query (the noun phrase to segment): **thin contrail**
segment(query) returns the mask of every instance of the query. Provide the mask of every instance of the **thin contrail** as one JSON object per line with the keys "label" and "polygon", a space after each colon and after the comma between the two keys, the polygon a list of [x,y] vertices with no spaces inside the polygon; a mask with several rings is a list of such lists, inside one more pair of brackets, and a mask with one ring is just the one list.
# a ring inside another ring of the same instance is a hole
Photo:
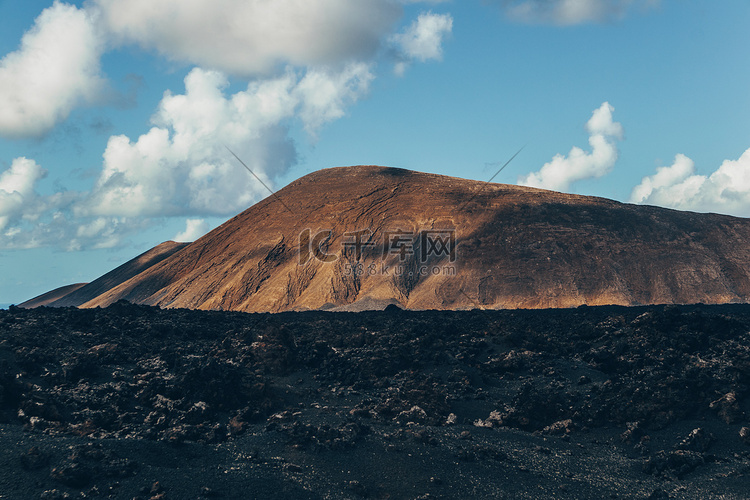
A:
{"label": "thin contrail", "polygon": [[[524,145],[498,169],[492,177],[487,181],[485,181],[484,185],[491,183],[498,174],[511,163],[514,158],[527,146]],[[477,197],[481,190],[479,190],[470,198],[460,206],[458,207],[457,211],[459,211],[466,206]]]}
{"label": "thin contrail", "polygon": [[486,183],[492,182],[492,181],[511,161],[527,146],[525,145],[524,145],[508,160],[506,162]]}
{"label": "thin contrail", "polygon": [[268,186],[247,166],[228,146],[224,145],[225,148],[246,168],[256,180],[262,184],[283,206],[293,214],[294,214],[294,211],[290,209],[276,193]]}

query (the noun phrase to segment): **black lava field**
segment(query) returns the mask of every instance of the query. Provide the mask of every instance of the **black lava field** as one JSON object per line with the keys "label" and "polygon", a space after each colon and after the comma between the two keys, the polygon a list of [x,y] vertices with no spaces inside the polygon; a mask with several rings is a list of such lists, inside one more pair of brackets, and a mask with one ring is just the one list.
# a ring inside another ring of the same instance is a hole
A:
{"label": "black lava field", "polygon": [[294,312],[275,314],[168,310],[119,302],[105,309],[44,308],[0,310],[0,499],[120,498],[124,499],[283,498],[303,499],[564,498],[750,498],[750,305],[700,306],[588,307],[561,310],[471,311],[403,311],[393,307],[377,312]]}

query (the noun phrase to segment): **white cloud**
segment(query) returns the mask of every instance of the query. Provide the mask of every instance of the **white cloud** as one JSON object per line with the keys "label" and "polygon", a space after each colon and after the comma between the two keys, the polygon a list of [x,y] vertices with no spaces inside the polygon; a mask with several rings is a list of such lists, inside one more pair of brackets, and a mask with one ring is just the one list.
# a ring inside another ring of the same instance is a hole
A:
{"label": "white cloud", "polygon": [[520,22],[565,25],[573,25],[585,23],[610,21],[623,18],[631,8],[649,9],[659,5],[660,0],[500,0],[506,13],[509,18]]}
{"label": "white cloud", "polygon": [[400,60],[396,63],[395,72],[402,76],[407,67],[414,61],[424,62],[430,60],[442,60],[442,45],[444,38],[451,34],[453,21],[452,17],[448,14],[436,14],[429,12],[420,15],[404,32],[390,36],[390,40],[396,49]]}
{"label": "white cloud", "polygon": [[123,235],[143,227],[143,221],[135,222],[114,218],[98,218],[79,221],[70,216],[72,208],[82,200],[82,194],[73,192],[59,192],[49,195],[40,195],[37,191],[37,182],[46,176],[46,171],[32,159],[20,157],[13,160],[11,166],[0,174],[0,248],[9,249],[20,249],[54,245],[69,250],[77,250],[85,247],[92,248],[108,248],[119,244]]}
{"label": "white cloud", "polygon": [[353,104],[368,92],[370,83],[374,78],[369,65],[362,63],[352,63],[339,72],[334,72],[318,69],[309,70],[298,84],[293,93],[294,100],[300,104],[299,116],[304,124],[306,131],[314,137],[321,126],[344,116],[346,108]]}
{"label": "white cloud", "polygon": [[26,212],[30,215],[36,211],[34,205],[38,205],[38,196],[35,191],[35,186],[38,180],[42,179],[46,173],[35,161],[22,157],[13,160],[11,166],[0,174],[0,231],[4,230],[10,222],[19,219]]}
{"label": "white cloud", "polygon": [[659,167],[656,174],[643,178],[640,184],[633,189],[630,202],[664,206],[683,210],[710,211],[746,217],[750,216],[750,148],[736,160],[726,160],[709,176],[695,174],[695,165],[691,159],[681,154],[676,155],[674,163],[670,166]]}
{"label": "white cloud", "polygon": [[287,135],[288,122],[298,115],[306,130],[313,135],[321,125],[344,115],[345,107],[364,95],[372,76],[367,65],[355,63],[338,72],[319,69],[309,71],[301,78],[291,69],[280,77],[250,82],[246,90],[225,97],[223,90],[227,85],[226,77],[219,72],[194,69],[185,79],[186,93],[179,95],[166,93],[152,119],[154,127],[134,142],[124,135],[111,137],[104,154],[103,170],[89,199],[79,207],[78,215],[129,216],[229,215],[245,209],[253,202],[270,194],[236,160],[224,147],[229,146],[265,184],[271,184],[270,179],[283,172],[296,161],[296,150]]}
{"label": "white cloud", "polygon": [[74,230],[75,237],[70,240],[67,246],[67,250],[80,250],[84,245],[95,249],[112,248],[116,246],[120,243],[123,232],[127,232],[130,228],[126,220],[111,218],[99,217],[79,225],[71,224],[64,228],[62,226],[59,228],[72,234]]}
{"label": "white cloud", "polygon": [[[52,6],[42,12],[31,29],[25,34],[17,51],[7,54],[0,62],[0,135],[15,137],[39,136],[66,119],[76,106],[101,100],[104,81],[100,71],[100,59],[106,45],[117,43],[131,43],[160,53],[170,59],[219,70],[225,73],[246,76],[275,73],[286,65],[297,67],[345,66],[355,61],[366,61],[375,56],[383,40],[403,13],[403,7],[395,0],[163,0],[90,0],[84,9],[55,0]],[[444,19],[439,16],[423,18],[418,21],[425,27],[409,45],[415,59],[424,60],[439,56],[440,31],[432,33],[439,39],[429,40],[429,23]]]}
{"label": "white cloud", "polygon": [[53,5],[42,12],[36,20],[34,25],[23,37],[18,51],[7,54],[0,62],[0,134],[12,137],[23,137],[40,135],[50,130],[53,126],[66,118],[74,107],[81,103],[90,102],[97,98],[103,83],[99,69],[99,58],[103,47],[91,13],[67,4],[56,1]]}
{"label": "white cloud", "polygon": [[186,229],[174,236],[173,240],[179,242],[192,242],[199,238],[208,232],[209,226],[207,222],[203,219],[186,219]]}
{"label": "white cloud", "polygon": [[394,2],[387,0],[162,0],[94,0],[109,31],[123,42],[135,43],[147,49],[154,49],[169,58],[237,75],[251,75],[270,72],[281,64],[300,66],[328,65],[356,59],[368,58],[376,52],[381,39],[402,14],[402,8]]}
{"label": "white cloud", "polygon": [[[679,154],[675,158],[673,165],[658,167],[657,173],[651,176],[644,177],[639,185],[634,188],[631,194],[630,201],[634,203],[642,203],[655,202],[656,199],[663,198],[676,198],[676,193],[669,193],[694,173],[695,169],[694,162],[685,155]],[[684,193],[678,197],[683,199]],[[660,204],[670,204],[662,202]]]}
{"label": "white cloud", "polygon": [[[265,171],[281,172],[294,162],[295,155],[293,146],[286,137],[281,121],[293,115],[294,105],[288,96],[294,80],[291,73],[277,79],[251,84],[246,90],[228,98],[222,93],[228,82],[219,72],[195,69],[185,78],[186,94],[166,93],[152,119],[155,126],[134,141],[123,135],[111,137],[105,150],[103,168],[89,199],[78,208],[79,215],[136,216],[173,216],[189,214],[226,214],[239,211],[264,194],[263,189],[225,149],[224,144],[236,149],[237,154],[265,181],[269,181]],[[277,161],[276,165],[269,164],[272,157]]]}
{"label": "white cloud", "polygon": [[4,194],[11,195],[16,194],[22,197],[27,197],[33,193],[36,181],[44,177],[44,172],[38,164],[34,161],[24,157],[20,157],[13,160],[11,167],[0,174],[0,189]]}
{"label": "white cloud", "polygon": [[603,176],[611,170],[619,156],[616,146],[616,140],[621,140],[624,132],[620,123],[613,121],[612,115],[614,108],[606,101],[594,112],[586,125],[586,129],[589,134],[590,153],[574,146],[566,156],[558,154],[538,171],[529,174],[519,179],[518,184],[528,186],[560,191],[567,191],[573,182],[589,178],[597,178]]}

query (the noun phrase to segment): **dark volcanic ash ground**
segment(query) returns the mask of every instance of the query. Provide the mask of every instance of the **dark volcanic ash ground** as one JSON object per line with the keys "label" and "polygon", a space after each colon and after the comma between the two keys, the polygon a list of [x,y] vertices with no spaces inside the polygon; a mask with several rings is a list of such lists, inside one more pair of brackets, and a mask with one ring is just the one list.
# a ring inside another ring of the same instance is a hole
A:
{"label": "dark volcanic ash ground", "polygon": [[269,498],[749,498],[750,491],[750,306],[690,306],[610,307],[525,311],[410,312],[390,309],[384,312],[255,314],[169,310],[119,303],[104,309],[18,309],[0,312],[0,499],[122,498],[127,499]]}

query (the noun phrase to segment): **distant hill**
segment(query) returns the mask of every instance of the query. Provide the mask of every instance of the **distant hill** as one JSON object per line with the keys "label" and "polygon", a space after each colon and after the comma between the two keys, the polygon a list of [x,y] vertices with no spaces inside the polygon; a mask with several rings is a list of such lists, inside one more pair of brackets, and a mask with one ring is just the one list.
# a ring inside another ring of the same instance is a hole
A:
{"label": "distant hill", "polygon": [[396,304],[409,309],[538,308],[609,304],[720,303],[747,302],[750,298],[750,220],[722,215],[693,213],[511,185],[488,183],[386,167],[362,166],[320,170],[299,179],[187,246],[152,249],[160,256],[141,268],[126,265],[81,288],[57,301],[53,305],[105,306],[119,300],[165,307],[247,311],[275,311],[313,309],[359,310]]}
{"label": "distant hill", "polygon": [[90,283],[83,283],[65,286],[31,299],[18,306],[27,308],[43,306],[58,307],[80,306],[146,270],[185,247],[188,243],[179,243],[171,241],[167,241],[145,252]]}
{"label": "distant hill", "polygon": [[75,284],[63,286],[38,296],[19,304],[19,307],[30,308],[44,306],[48,306],[52,303],[63,298],[73,292],[88,284],[89,283],[78,283]]}

